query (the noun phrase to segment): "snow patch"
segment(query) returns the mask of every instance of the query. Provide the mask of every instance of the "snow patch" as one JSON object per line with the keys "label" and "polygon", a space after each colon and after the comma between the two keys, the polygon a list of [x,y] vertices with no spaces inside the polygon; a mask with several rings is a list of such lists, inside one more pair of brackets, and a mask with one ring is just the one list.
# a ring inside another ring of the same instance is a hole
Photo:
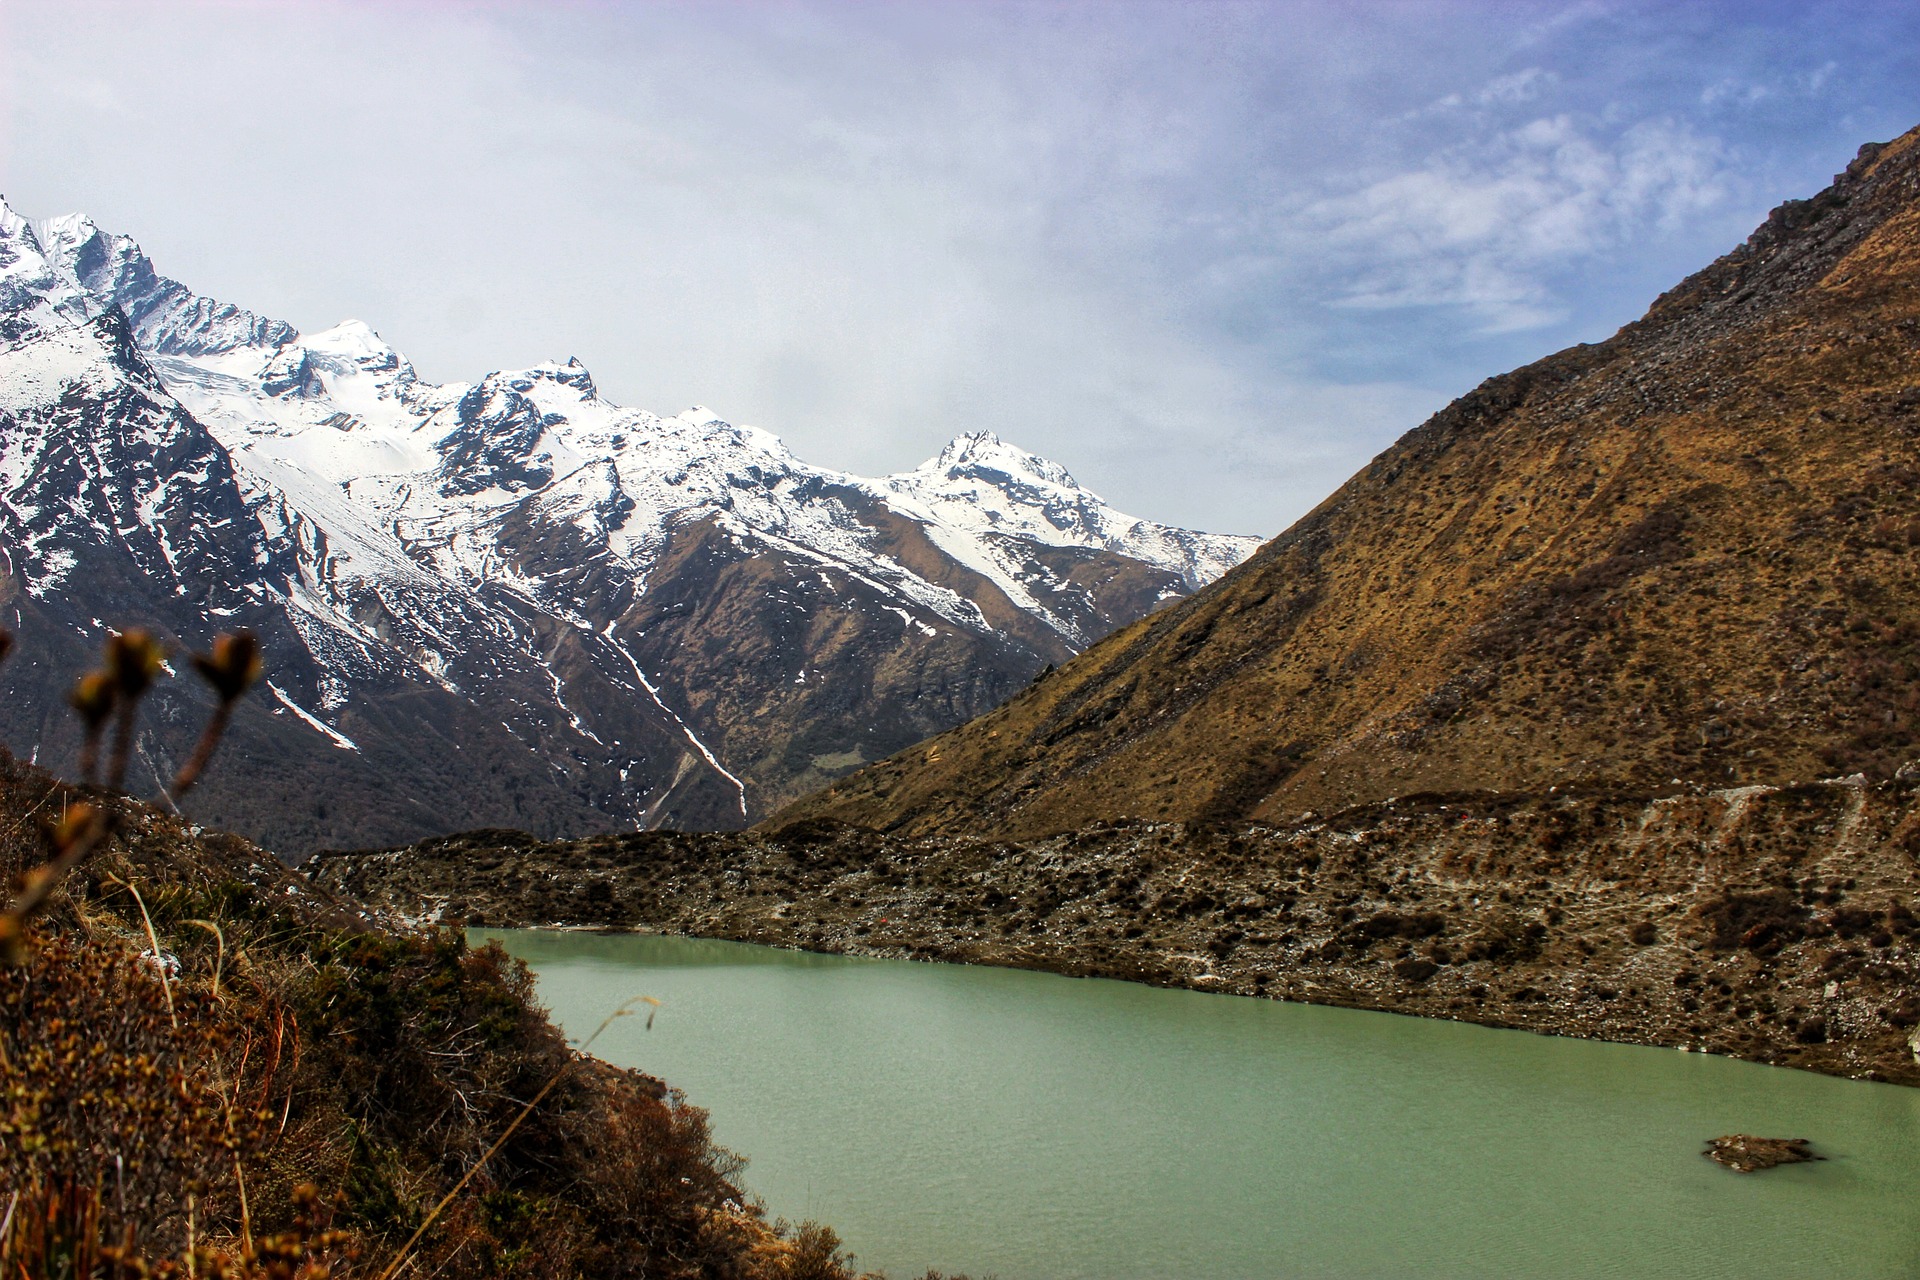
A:
{"label": "snow patch", "polygon": [[294,712],[297,717],[330,739],[340,748],[357,752],[360,750],[354,742],[303,708],[276,684],[268,681],[268,688],[285,707]]}

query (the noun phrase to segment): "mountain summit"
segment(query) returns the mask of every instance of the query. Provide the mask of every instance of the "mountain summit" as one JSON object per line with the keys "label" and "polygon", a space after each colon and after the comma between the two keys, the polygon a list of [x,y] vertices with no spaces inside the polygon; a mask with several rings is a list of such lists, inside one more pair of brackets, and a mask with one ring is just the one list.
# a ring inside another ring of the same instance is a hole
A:
{"label": "mountain summit", "polygon": [[[38,664],[9,664],[3,729],[13,741],[70,746],[63,685],[108,625],[145,625],[192,645],[217,628],[249,624],[269,641],[267,701],[244,716],[235,743],[252,760],[212,783],[202,811],[282,850],[394,841],[491,822],[551,834],[633,826],[737,827],[847,771],[987,709],[1099,636],[1203,585],[1253,550],[1258,540],[1173,529],[1114,512],[1057,465],[980,433],[961,436],[925,467],[873,480],[803,463],[774,436],[698,408],[668,418],[606,402],[578,359],[490,373],[475,383],[432,384],[370,326],[355,319],[314,334],[193,292],[161,274],[133,241],[75,215],[32,223],[0,204],[0,600]],[[181,745],[160,728],[141,744],[144,766],[161,773]]]}
{"label": "mountain summit", "polygon": [[1483,384],[1398,441],[1310,514],[1208,589],[1111,636],[997,711],[847,779],[782,818],[829,816],[894,831],[1033,836],[1107,819],[1274,820],[1428,791],[1540,792],[1579,783],[1661,793],[1689,783],[1721,788],[1862,773],[1887,778],[1920,748],[1920,234],[1920,130],[1883,145],[1871,145],[1818,197],[1781,205],[1745,244],[1671,290],[1608,341],[1575,347]]}

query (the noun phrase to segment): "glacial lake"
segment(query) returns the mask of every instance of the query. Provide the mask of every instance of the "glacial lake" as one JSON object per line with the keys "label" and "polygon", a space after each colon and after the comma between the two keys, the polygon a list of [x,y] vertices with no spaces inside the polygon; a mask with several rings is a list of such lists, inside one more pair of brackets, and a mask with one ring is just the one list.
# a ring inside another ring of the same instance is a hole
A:
{"label": "glacial lake", "polygon": [[[711,1112],[717,1140],[751,1159],[744,1182],[776,1214],[831,1223],[865,1266],[904,1280],[932,1267],[1007,1280],[1259,1280],[1266,1277],[1920,1276],[1920,1090],[1843,1080],[1695,1054],[1537,1036],[1476,1026],[1008,970],[825,956],[698,939],[474,929],[528,962],[555,1017],[577,1040],[631,995],[662,1000],[650,1032],[637,1017],[615,1022],[593,1052],[664,1078]],[[1705,1138],[1731,1132],[1810,1138],[1829,1160],[1740,1176],[1701,1157]]]}

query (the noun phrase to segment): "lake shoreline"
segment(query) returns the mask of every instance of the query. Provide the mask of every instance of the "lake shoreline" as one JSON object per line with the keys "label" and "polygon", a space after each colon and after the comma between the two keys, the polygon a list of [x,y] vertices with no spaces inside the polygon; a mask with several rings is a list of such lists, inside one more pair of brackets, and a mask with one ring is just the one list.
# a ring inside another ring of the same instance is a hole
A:
{"label": "lake shoreline", "polygon": [[1619,1034],[1595,1034],[1536,1021],[1509,1021],[1496,1016],[1473,1016],[1456,1012],[1421,1012],[1390,996],[1383,1000],[1352,992],[1274,990],[1269,986],[1236,985],[1209,973],[1198,981],[1121,969],[1107,970],[1074,955],[1055,957],[1028,954],[996,955],[961,948],[945,952],[923,943],[880,947],[858,942],[814,945],[769,939],[756,929],[733,932],[710,932],[665,926],[612,926],[603,924],[518,921],[488,926],[557,934],[578,933],[612,937],[637,936],[740,943],[811,955],[1007,969],[1071,978],[1126,982],[1149,987],[1454,1022],[1553,1037],[1673,1050],[1801,1070],[1852,1080],[1920,1087],[1920,1071],[1901,1078],[1871,1069],[1857,1073],[1745,1054],[1707,1043],[1673,1043]]}
{"label": "lake shoreline", "polygon": [[1910,1030],[1920,1019],[1920,965],[1915,950],[1912,784],[1845,780],[1797,787],[1648,797],[1612,794],[1418,797],[1294,825],[1204,829],[1129,822],[1027,843],[901,838],[825,823],[779,833],[650,833],[545,843],[512,831],[475,832],[396,850],[322,855],[305,868],[318,882],[414,920],[502,927],[599,927],[738,941],[823,953],[1015,968],[1443,1019],[1557,1035],[1696,1051],[1862,1079],[1920,1085]]}

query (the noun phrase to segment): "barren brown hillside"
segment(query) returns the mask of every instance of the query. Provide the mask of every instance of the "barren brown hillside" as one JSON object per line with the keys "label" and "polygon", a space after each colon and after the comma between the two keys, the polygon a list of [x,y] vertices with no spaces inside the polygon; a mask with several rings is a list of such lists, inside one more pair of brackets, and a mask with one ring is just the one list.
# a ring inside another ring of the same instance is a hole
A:
{"label": "barren brown hillside", "polygon": [[1646,316],[1603,343],[1576,347],[1484,384],[1402,438],[1329,499],[1214,587],[1112,636],[994,712],[849,777],[772,821],[827,817],[898,831],[1033,836],[1123,816],[1200,821],[1271,818],[1441,789],[1538,791],[1573,781],[1635,788],[1780,782],[1863,772],[1882,778],[1920,751],[1920,260],[1920,129],[1883,146],[1868,146],[1825,193],[1781,206],[1745,244],[1659,299]]}

